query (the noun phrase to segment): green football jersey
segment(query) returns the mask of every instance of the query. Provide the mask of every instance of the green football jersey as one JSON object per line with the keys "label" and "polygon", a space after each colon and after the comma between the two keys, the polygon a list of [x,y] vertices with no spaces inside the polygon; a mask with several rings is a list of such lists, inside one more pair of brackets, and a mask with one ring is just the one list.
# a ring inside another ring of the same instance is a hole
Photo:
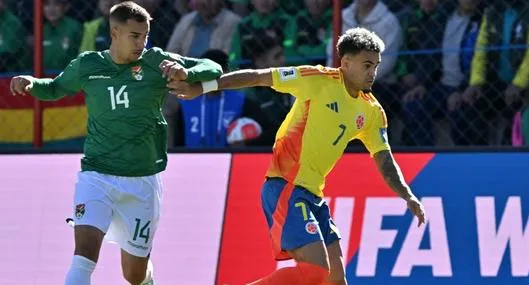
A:
{"label": "green football jersey", "polygon": [[164,59],[175,61],[188,69],[187,83],[212,80],[222,75],[222,68],[211,60],[189,58],[165,52],[158,48],[145,50],[139,61],[129,64],[118,64],[114,63],[108,50],[99,52],[85,52],[72,61],[63,72],[54,79],[36,79],[33,83],[32,95],[43,100],[56,100],[67,95],[73,95],[79,91],[84,91],[88,116],[87,133],[81,165],[83,171],[91,171],[120,176],[143,176],[152,175],[165,169],[167,162],[167,124],[162,113],[164,99],[168,92],[166,79],[162,77],[159,65]]}

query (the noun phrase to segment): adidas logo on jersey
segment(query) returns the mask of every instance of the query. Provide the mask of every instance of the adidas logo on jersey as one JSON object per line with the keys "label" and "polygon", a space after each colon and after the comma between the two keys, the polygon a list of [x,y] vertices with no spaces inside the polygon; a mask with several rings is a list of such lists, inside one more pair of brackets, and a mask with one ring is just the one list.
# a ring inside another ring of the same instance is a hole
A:
{"label": "adidas logo on jersey", "polygon": [[325,105],[333,111],[337,113],[339,112],[338,109],[338,104],[337,102],[333,102]]}

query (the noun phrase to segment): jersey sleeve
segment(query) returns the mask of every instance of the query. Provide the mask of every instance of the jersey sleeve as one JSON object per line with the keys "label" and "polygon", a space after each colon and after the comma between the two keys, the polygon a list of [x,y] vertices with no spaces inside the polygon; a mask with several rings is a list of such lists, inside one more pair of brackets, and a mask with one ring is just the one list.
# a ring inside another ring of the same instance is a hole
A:
{"label": "jersey sleeve", "polygon": [[158,66],[164,60],[168,60],[175,61],[187,69],[188,73],[188,76],[185,82],[192,83],[213,80],[221,76],[223,72],[221,66],[213,61],[208,59],[200,59],[182,56],[178,54],[165,51],[159,48],[153,48],[151,52],[155,55],[149,58],[154,66]]}
{"label": "jersey sleeve", "polygon": [[53,79],[47,78],[38,78],[33,80],[33,87],[31,93],[31,95],[45,101],[54,101],[68,95],[74,95],[82,89],[82,86],[80,78],[80,71],[81,61],[85,54],[80,54],[77,58],[72,60],[69,64],[58,76]]}
{"label": "jersey sleeve", "polygon": [[385,113],[382,107],[380,106],[373,110],[370,117],[364,118],[368,122],[366,128],[366,129],[361,132],[358,138],[360,139],[367,149],[372,157],[379,151],[390,150],[390,147],[387,134],[387,126],[388,128],[387,119]]}
{"label": "jersey sleeve", "polygon": [[328,75],[339,76],[339,72],[335,69],[331,70],[321,66],[310,66],[305,66],[273,68],[272,70],[273,83],[271,87],[278,92],[291,94],[299,99],[306,100],[311,99],[313,92],[309,91],[314,89],[316,84],[314,79],[318,76],[326,76]]}

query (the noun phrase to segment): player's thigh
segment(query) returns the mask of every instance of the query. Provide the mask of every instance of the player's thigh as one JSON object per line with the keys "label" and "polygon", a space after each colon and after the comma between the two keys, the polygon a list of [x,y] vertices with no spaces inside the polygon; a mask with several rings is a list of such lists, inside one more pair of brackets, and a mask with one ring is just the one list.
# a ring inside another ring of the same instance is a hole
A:
{"label": "player's thigh", "polygon": [[139,282],[144,281],[148,265],[149,256],[143,257],[136,256],[129,253],[121,249],[121,263],[123,275],[126,280]]}
{"label": "player's thigh", "polygon": [[318,205],[322,203],[321,199],[301,187],[295,187],[289,200],[287,214],[281,237],[282,241],[282,248],[290,253],[290,256],[299,261],[308,262],[319,265],[325,268],[329,268],[327,253],[324,236],[324,232],[320,227],[320,223],[317,219],[317,214],[319,209]]}
{"label": "player's thigh", "polygon": [[330,267],[327,250],[325,245],[323,241],[316,241],[292,250],[287,251],[291,257],[298,262],[302,262],[314,264],[319,266],[328,270],[330,269]]}
{"label": "player's thigh", "polygon": [[153,239],[159,223],[162,186],[158,175],[152,175],[154,176],[130,178],[121,178],[119,194],[115,194],[114,217],[108,233],[109,240],[117,241],[121,249],[133,256],[142,257],[148,257],[152,248]]}
{"label": "player's thigh", "polygon": [[102,241],[106,231],[107,231],[112,219],[112,209],[110,205],[112,204],[108,191],[108,183],[104,175],[94,172],[79,172],[78,179],[75,187],[73,217],[75,225],[74,231],[75,233],[75,254],[86,257],[94,261],[97,261]]}
{"label": "player's thigh", "polygon": [[329,259],[330,269],[330,274],[328,280],[330,284],[341,285],[345,285],[347,284],[345,276],[345,267],[344,262],[343,255],[340,244],[338,240],[334,241],[334,242],[327,246],[327,250]]}
{"label": "player's thigh", "polygon": [[93,262],[97,262],[98,260],[100,250],[105,233],[99,229],[95,227],[86,225],[79,225],[74,227],[75,246],[74,255],[77,255],[85,257],[93,261]]}

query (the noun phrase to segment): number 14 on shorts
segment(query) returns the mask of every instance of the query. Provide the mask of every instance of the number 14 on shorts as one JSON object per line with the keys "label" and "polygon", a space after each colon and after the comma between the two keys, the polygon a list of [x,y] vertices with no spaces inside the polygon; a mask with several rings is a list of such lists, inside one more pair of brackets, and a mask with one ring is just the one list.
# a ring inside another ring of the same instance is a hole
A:
{"label": "number 14 on shorts", "polygon": [[144,223],[143,224],[141,219],[136,218],[135,221],[136,223],[132,241],[136,241],[138,239],[144,239],[146,245],[148,243],[150,236],[150,227],[151,221],[149,220]]}

